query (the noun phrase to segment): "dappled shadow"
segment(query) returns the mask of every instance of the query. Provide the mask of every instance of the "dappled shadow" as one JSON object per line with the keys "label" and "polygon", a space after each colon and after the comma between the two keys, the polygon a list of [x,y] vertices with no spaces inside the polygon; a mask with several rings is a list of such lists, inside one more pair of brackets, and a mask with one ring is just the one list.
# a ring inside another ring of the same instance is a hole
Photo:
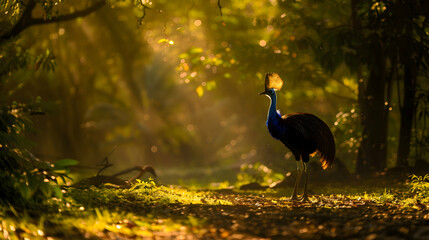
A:
{"label": "dappled shadow", "polygon": [[292,202],[275,198],[256,196],[230,195],[220,194],[212,197],[217,197],[231,201],[234,205],[230,206],[220,205],[215,206],[197,205],[180,205],[170,206],[167,211],[164,207],[155,206],[152,210],[152,214],[160,217],[183,218],[190,216],[204,220],[204,231],[198,231],[202,236],[216,238],[225,237],[238,239],[247,237],[280,238],[286,237],[290,239],[299,238],[307,239],[322,238],[359,238],[368,237],[372,239],[384,239],[388,237],[411,238],[429,238],[428,226],[429,222],[429,211],[425,209],[411,209],[405,210],[393,204],[377,204],[368,200],[352,200],[346,197],[322,197],[318,196],[316,201],[310,203]]}
{"label": "dappled shadow", "polygon": [[[427,239],[429,235],[429,210],[425,204],[419,204],[406,208],[393,201],[382,202],[363,197],[353,199],[343,195],[334,195],[328,196],[318,195],[311,197],[312,203],[292,202],[285,198],[262,193],[252,194],[227,190],[225,191],[208,191],[201,199],[202,204],[184,204],[180,203],[154,204],[148,205],[132,199],[126,199],[116,204],[109,204],[109,208],[113,208],[117,211],[122,211],[145,217],[149,216],[155,220],[150,224],[156,224],[166,220],[175,222],[183,225],[180,231],[168,231],[160,230],[151,232],[152,237],[156,239],[174,239],[178,238],[191,239],[219,239],[223,238],[234,239],[328,239],[384,239],[388,238],[401,239]],[[139,226],[128,219],[117,224],[124,228],[138,228]],[[106,230],[102,233],[108,238],[116,234]],[[204,204],[206,200],[219,201],[219,204]]]}

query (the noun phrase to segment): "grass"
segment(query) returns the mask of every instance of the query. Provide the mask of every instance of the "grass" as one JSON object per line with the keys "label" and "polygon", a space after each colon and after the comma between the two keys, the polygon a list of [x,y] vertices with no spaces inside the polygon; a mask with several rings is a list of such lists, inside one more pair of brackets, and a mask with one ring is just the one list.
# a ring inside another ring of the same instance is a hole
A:
{"label": "grass", "polygon": [[[228,200],[211,198],[208,192],[202,191],[191,191],[179,186],[156,186],[152,181],[146,182],[140,181],[129,189],[101,188],[92,187],[86,188],[67,188],[63,199],[52,198],[47,204],[42,214],[34,209],[29,211],[25,209],[24,214],[18,213],[13,207],[2,207],[0,216],[2,220],[1,231],[6,239],[45,239],[47,235],[51,236],[62,237],[63,232],[73,232],[84,237],[103,235],[105,231],[127,236],[150,236],[152,232],[157,231],[169,232],[186,230],[185,226],[195,227],[202,221],[192,215],[178,221],[168,218],[158,218],[151,212],[154,206],[167,208],[172,205],[232,205]],[[40,217],[32,216],[34,214],[41,214]]]}
{"label": "grass", "polygon": [[[108,239],[120,236],[127,238],[149,238],[153,236],[173,236],[190,235],[199,237],[214,233],[218,237],[231,236],[234,225],[228,224],[224,228],[217,227],[217,223],[222,225],[224,221],[231,221],[236,224],[241,215],[252,214],[259,211],[265,212],[261,207],[268,207],[272,213],[278,211],[279,216],[284,215],[285,208],[300,212],[309,207],[317,209],[324,208],[340,208],[344,206],[351,208],[363,204],[369,204],[373,208],[380,206],[377,211],[384,211],[384,206],[394,206],[399,211],[426,210],[429,205],[429,197],[427,193],[427,178],[416,178],[406,185],[391,187],[376,187],[370,182],[369,187],[365,187],[356,185],[344,186],[337,184],[317,188],[313,185],[314,194],[311,198],[313,205],[300,205],[296,206],[286,201],[291,189],[281,190],[269,189],[265,191],[244,191],[232,189],[222,190],[221,188],[228,185],[224,183],[216,186],[211,185],[203,190],[195,187],[169,186],[158,186],[152,181],[139,181],[129,189],[103,188],[90,187],[86,188],[64,188],[64,199],[53,198],[46,204],[34,209],[17,210],[10,206],[1,206],[0,215],[1,222],[0,231],[5,239],[81,239],[85,238],[100,239]],[[225,233],[227,227],[231,228]]]}

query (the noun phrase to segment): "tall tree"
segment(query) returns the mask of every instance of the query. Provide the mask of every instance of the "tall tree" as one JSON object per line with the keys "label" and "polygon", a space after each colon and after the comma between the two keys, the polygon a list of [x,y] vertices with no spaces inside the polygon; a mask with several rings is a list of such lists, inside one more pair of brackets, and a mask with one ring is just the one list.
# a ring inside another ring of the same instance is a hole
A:
{"label": "tall tree", "polygon": [[353,74],[354,73],[358,82],[358,107],[360,111],[362,130],[362,136],[359,148],[356,165],[356,172],[363,175],[382,170],[386,165],[388,118],[387,94],[387,90],[390,82],[388,73],[388,59],[385,41],[377,23],[380,20],[370,4],[365,4],[366,1],[352,0],[349,6],[349,22],[342,25],[331,28],[324,29],[321,33],[322,37],[320,48],[322,50],[316,52],[319,61],[326,70],[332,72],[345,64]]}
{"label": "tall tree", "polygon": [[[400,90],[400,110],[401,118],[399,134],[398,159],[398,166],[408,166],[407,158],[409,154],[413,119],[416,109],[415,98],[418,75],[426,68],[428,56],[427,16],[428,12],[428,3],[424,1],[369,1],[352,0],[351,5],[351,23],[342,27],[331,28],[326,30],[326,37],[322,43],[325,58],[320,58],[322,64],[329,69],[339,67],[343,61],[356,74],[359,86],[359,94],[358,101],[361,112],[361,121],[363,129],[356,167],[357,173],[364,174],[382,170],[386,167],[387,157],[388,118],[392,103],[392,87],[396,80]],[[340,57],[336,61],[331,59]]]}
{"label": "tall tree", "polygon": [[365,86],[363,94],[363,105],[360,106],[361,112],[361,119],[363,130],[362,135],[362,139],[359,151],[359,157],[357,161],[356,172],[360,174],[365,174],[380,170],[384,168],[386,164],[387,134],[388,120],[385,110],[386,94],[385,96],[386,80],[386,60],[382,41],[377,34],[369,36],[369,48],[366,50],[373,52],[373,55],[365,60],[369,73]]}
{"label": "tall tree", "polygon": [[399,97],[400,114],[401,120],[399,135],[399,141],[397,155],[397,165],[401,167],[407,167],[409,164],[408,160],[410,151],[410,146],[412,135],[413,120],[416,116],[417,107],[416,102],[416,93],[419,74],[427,73],[427,67],[429,56],[429,37],[427,33],[429,26],[429,2],[425,1],[395,1],[390,6],[391,18],[388,19],[391,27],[388,32],[392,38],[392,42],[396,43],[393,50],[398,53],[399,63],[398,68],[401,75],[398,87],[401,86],[402,92],[398,91]]}

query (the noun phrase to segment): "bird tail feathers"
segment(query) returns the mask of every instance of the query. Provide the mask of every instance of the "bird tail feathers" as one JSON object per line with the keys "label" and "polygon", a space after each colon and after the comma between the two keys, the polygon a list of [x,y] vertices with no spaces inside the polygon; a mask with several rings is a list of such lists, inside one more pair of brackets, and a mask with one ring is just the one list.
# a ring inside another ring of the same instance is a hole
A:
{"label": "bird tail feathers", "polygon": [[335,157],[335,142],[332,134],[329,128],[326,124],[322,124],[317,140],[318,151],[320,155],[320,159],[322,166],[323,170],[329,167],[333,162]]}

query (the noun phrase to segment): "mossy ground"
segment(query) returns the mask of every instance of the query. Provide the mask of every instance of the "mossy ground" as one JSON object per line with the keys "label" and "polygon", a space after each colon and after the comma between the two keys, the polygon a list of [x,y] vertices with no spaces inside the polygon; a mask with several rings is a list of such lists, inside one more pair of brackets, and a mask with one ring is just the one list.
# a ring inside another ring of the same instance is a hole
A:
{"label": "mossy ground", "polygon": [[[376,186],[372,179],[358,184],[333,183],[320,186],[310,185],[313,192],[310,203],[292,202],[287,199],[292,189],[270,189],[263,191],[244,191],[232,189],[199,189],[194,187],[172,186],[158,186],[151,182],[141,182],[128,189],[98,188],[94,187],[76,188],[65,188],[64,199],[53,199],[48,203],[38,208],[25,210],[17,210],[3,205],[1,213],[1,228],[2,236],[7,239],[172,239],[303,239],[429,239],[429,197],[425,195],[423,189],[411,192],[413,185],[409,184],[381,187],[380,183]],[[413,182],[424,189],[423,182]]]}

